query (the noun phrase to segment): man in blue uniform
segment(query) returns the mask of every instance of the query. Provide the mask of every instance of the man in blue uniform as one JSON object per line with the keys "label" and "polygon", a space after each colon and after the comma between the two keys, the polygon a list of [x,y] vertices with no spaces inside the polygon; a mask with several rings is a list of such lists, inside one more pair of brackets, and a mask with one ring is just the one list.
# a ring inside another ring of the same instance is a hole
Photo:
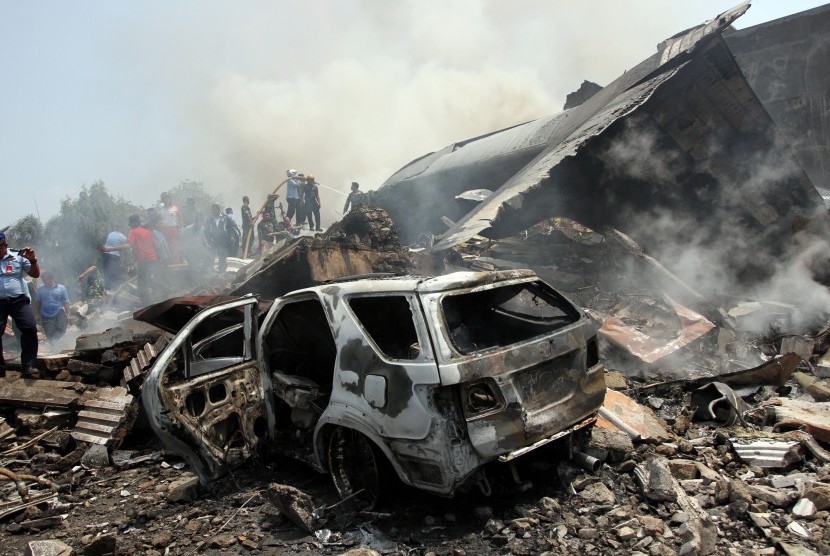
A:
{"label": "man in blue uniform", "polygon": [[0,232],[0,376],[5,376],[5,362],[2,351],[2,340],[9,315],[10,315],[21,334],[21,363],[24,375],[34,376],[37,372],[34,366],[37,357],[38,343],[36,323],[23,273],[35,278],[41,276],[34,249],[28,246],[14,255],[8,248],[6,235]]}

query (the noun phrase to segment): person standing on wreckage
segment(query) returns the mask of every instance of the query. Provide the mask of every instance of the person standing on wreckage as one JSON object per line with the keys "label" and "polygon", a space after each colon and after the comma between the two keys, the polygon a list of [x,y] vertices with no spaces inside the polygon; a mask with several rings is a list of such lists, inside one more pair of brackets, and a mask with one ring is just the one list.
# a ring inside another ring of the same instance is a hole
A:
{"label": "person standing on wreckage", "polygon": [[[290,169],[285,172],[288,178],[286,197],[288,207],[287,208],[286,216],[288,219],[292,219],[299,209],[300,195],[300,181],[297,176],[298,172],[294,169]],[[298,213],[297,217],[298,221],[300,217]]]}
{"label": "person standing on wreckage", "polygon": [[38,343],[36,322],[29,295],[28,287],[23,278],[23,272],[33,278],[39,278],[40,270],[34,249],[28,246],[22,249],[16,254],[12,254],[8,247],[6,235],[0,232],[0,327],[0,376],[5,376],[5,363],[2,350],[2,337],[5,333],[8,318],[10,315],[21,334],[21,363],[23,376],[33,376],[38,373],[34,366],[38,351]]}
{"label": "person standing on wreckage", "polygon": [[321,225],[320,212],[321,204],[319,194],[319,189],[317,185],[313,174],[306,175],[306,185],[304,190],[305,202],[309,230],[316,231],[322,231]]}

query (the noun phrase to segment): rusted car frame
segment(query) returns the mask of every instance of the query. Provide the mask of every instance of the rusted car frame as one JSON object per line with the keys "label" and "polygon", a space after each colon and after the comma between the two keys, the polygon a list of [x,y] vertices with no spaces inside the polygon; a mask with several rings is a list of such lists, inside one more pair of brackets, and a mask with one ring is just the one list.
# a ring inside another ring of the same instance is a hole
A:
{"label": "rusted car frame", "polygon": [[222,476],[227,466],[251,457],[258,450],[268,448],[304,461],[320,471],[330,473],[341,496],[364,492],[373,500],[379,494],[384,473],[390,469],[405,483],[447,497],[474,477],[480,481],[482,466],[496,460],[509,461],[537,447],[591,425],[605,395],[604,373],[596,352],[596,328],[579,309],[528,270],[490,272],[463,272],[432,278],[361,279],[303,289],[276,299],[258,324],[256,299],[249,296],[201,310],[177,335],[150,370],[141,394],[152,426],[167,447],[184,455],[205,483]]}

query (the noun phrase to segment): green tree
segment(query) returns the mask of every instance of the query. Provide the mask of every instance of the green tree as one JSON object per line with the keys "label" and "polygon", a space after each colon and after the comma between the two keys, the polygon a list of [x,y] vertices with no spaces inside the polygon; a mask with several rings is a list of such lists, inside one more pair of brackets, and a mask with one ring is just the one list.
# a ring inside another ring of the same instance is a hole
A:
{"label": "green tree", "polygon": [[31,246],[36,248],[40,247],[44,233],[44,228],[40,220],[35,216],[30,214],[13,223],[6,232],[9,244],[14,247],[18,247]]}
{"label": "green tree", "polygon": [[84,186],[76,199],[66,198],[62,200],[60,213],[47,222],[41,248],[44,257],[43,268],[50,267],[57,276],[66,282],[78,275],[90,265],[100,265],[100,252],[98,248],[103,245],[109,232],[118,230],[124,233],[128,231],[127,220],[130,214],[143,214],[143,209],[120,197],[114,197],[109,191],[103,181],[99,180],[89,186]]}

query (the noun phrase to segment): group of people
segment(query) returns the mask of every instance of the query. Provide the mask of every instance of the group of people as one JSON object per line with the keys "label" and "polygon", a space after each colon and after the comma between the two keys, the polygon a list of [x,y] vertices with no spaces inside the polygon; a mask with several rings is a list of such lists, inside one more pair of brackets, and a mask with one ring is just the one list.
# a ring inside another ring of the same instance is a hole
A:
{"label": "group of people", "polygon": [[[212,268],[221,273],[226,271],[228,257],[237,256],[241,250],[247,256],[251,254],[256,227],[260,252],[281,234],[294,235],[307,224],[310,231],[322,231],[319,185],[312,174],[304,175],[291,168],[285,172],[287,210],[283,209],[277,193],[269,195],[262,211],[253,214],[248,196],[242,198],[241,227],[236,223],[232,209],[213,204],[209,215],[202,218],[192,197],[180,210],[169,193],[162,194],[159,204],[149,209],[143,223],[140,215],[131,215],[128,219],[129,231],[127,235],[116,230],[109,233],[100,249],[102,256],[102,267],[90,266],[77,278],[83,293],[90,301],[105,296],[107,290],[116,290],[125,282],[127,274],[122,254],[131,250],[137,267],[137,284],[140,301],[145,304],[150,303],[152,283],[161,278],[168,265],[184,262],[199,272]],[[0,233],[0,322],[3,331],[10,316],[19,334],[21,349],[21,362],[24,373],[33,373],[38,344],[36,324],[40,322],[48,339],[55,343],[64,334],[70,321],[69,297],[66,289],[49,270],[41,273],[33,247],[27,247],[14,254],[8,247],[5,234]],[[366,204],[366,199],[357,182],[353,182],[342,212]],[[29,290],[24,274],[36,279],[40,277],[43,282],[34,293]],[[0,377],[5,373],[5,363],[0,350]]]}

